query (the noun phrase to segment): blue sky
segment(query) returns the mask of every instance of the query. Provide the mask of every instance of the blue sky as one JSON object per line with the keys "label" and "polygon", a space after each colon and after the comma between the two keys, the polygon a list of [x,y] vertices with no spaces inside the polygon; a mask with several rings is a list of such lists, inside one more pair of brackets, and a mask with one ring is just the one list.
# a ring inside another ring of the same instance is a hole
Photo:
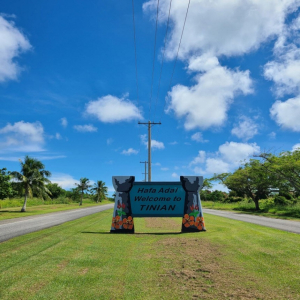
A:
{"label": "blue sky", "polygon": [[[139,182],[143,180],[144,165],[139,162],[147,160],[147,127],[137,123],[150,121],[163,123],[152,127],[152,181],[178,181],[180,175],[202,175],[209,178],[214,173],[234,171],[244,161],[263,151],[275,153],[300,147],[300,59],[299,38],[300,20],[298,0],[219,0],[213,1],[191,0],[175,71],[171,82],[171,77],[188,4],[187,0],[173,0],[165,51],[163,50],[170,0],[160,0],[153,82],[152,79],[157,0],[134,1],[138,81],[138,95],[137,90],[131,1],[112,0],[108,1],[14,1],[2,0],[0,16],[0,168],[19,170],[19,159],[27,155],[40,159],[52,173],[51,180],[66,188],[74,187],[81,177],[86,177],[93,181],[104,180],[112,193],[111,177],[115,175],[134,175]],[[161,60],[164,55],[164,61],[158,94]]]}

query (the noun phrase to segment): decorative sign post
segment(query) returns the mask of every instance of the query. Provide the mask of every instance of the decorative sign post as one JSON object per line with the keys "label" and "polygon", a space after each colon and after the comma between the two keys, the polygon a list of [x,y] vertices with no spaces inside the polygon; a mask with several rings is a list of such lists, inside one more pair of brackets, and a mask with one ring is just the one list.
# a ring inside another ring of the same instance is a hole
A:
{"label": "decorative sign post", "polygon": [[135,176],[113,176],[113,185],[116,191],[115,204],[111,229],[110,233],[134,233],[134,217],[182,217],[182,232],[193,232],[206,231],[203,216],[199,192],[203,184],[203,177],[199,176],[180,176],[180,182],[134,182]]}

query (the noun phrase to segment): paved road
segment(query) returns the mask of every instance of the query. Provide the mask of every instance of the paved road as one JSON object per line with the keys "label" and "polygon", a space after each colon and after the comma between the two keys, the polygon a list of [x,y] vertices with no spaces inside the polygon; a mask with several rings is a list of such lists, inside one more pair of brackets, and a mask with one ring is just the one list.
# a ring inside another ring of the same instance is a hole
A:
{"label": "paved road", "polygon": [[114,204],[108,204],[106,205],[89,207],[66,211],[51,213],[42,215],[19,218],[0,221],[0,242],[22,235],[54,226],[92,214],[100,212],[114,207]]}
{"label": "paved road", "polygon": [[295,233],[300,234],[300,222],[280,219],[271,218],[260,216],[245,214],[230,212],[218,210],[210,209],[203,209],[204,214],[205,213],[223,217],[242,221],[256,224],[277,229],[291,232]]}

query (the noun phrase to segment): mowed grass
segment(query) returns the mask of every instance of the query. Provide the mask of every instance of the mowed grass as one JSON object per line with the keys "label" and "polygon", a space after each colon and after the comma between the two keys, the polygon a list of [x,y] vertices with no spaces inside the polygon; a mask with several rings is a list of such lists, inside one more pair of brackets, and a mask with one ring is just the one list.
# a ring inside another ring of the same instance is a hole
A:
{"label": "mowed grass", "polygon": [[82,206],[79,206],[79,203],[61,204],[49,204],[45,205],[29,206],[27,207],[26,212],[21,212],[21,207],[17,207],[0,209],[0,221],[3,220],[22,217],[36,215],[44,214],[54,212],[75,209],[82,208],[99,205],[109,204],[113,203],[113,202],[106,200],[101,201],[103,202],[97,203],[85,203],[84,202]]}
{"label": "mowed grass", "polygon": [[181,218],[135,218],[136,234],[109,234],[112,210],[108,210],[38,232],[15,238],[0,244],[0,299],[198,299],[300,299],[300,235],[295,234],[205,214],[207,232],[180,234]]}

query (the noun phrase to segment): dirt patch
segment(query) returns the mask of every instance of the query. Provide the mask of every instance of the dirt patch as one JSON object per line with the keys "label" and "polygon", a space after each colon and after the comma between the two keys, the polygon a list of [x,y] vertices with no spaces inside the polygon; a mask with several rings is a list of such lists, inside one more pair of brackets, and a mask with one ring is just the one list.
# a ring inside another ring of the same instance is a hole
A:
{"label": "dirt patch", "polygon": [[205,299],[276,299],[280,298],[278,294],[271,291],[267,291],[263,293],[256,278],[250,278],[248,274],[246,275],[241,266],[234,266],[216,246],[211,245],[208,241],[198,238],[197,239],[181,238],[172,238],[164,239],[158,242],[152,252],[156,254],[154,259],[161,259],[162,271],[159,275],[160,288],[173,289],[175,293],[185,298],[192,299],[196,299],[200,298]]}
{"label": "dirt patch", "polygon": [[57,265],[59,271],[61,271],[66,268],[67,264],[68,266],[68,261],[65,261],[65,260],[61,262]]}
{"label": "dirt patch", "polygon": [[83,268],[85,269],[82,269],[79,271],[78,272],[79,275],[85,275],[88,271],[90,269],[86,268]]}
{"label": "dirt patch", "polygon": [[158,218],[145,218],[145,227],[147,228],[151,228],[159,230],[165,230],[177,232],[181,231],[181,224],[180,224],[175,220],[171,218],[162,218],[156,217]]}

